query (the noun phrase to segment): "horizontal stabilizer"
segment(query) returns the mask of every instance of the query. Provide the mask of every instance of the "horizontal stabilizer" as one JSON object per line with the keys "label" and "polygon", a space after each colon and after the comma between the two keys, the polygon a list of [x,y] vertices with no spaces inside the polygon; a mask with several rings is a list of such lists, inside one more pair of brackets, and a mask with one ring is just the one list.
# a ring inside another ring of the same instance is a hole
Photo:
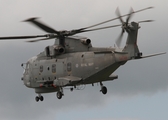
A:
{"label": "horizontal stabilizer", "polygon": [[152,55],[141,56],[134,59],[140,59],[145,58],[152,57],[164,54],[166,54],[166,52],[162,52],[164,53],[151,54]]}
{"label": "horizontal stabilizer", "polygon": [[105,80],[111,80],[118,79],[118,75],[114,75],[112,74]]}

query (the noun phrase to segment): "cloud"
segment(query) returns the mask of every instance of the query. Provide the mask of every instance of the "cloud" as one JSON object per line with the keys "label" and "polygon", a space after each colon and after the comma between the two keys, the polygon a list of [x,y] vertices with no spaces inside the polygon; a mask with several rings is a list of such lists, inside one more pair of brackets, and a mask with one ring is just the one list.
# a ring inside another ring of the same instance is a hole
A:
{"label": "cloud", "polygon": [[108,119],[104,118],[106,119],[88,119],[91,120],[139,120],[141,119],[129,118],[106,118]]}

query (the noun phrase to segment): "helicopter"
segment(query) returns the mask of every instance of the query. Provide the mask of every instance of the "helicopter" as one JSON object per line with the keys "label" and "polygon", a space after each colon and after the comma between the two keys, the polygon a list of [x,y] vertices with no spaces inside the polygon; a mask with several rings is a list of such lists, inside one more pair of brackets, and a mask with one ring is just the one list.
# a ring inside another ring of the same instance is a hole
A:
{"label": "helicopter", "polygon": [[[160,53],[144,56],[142,54],[139,50],[137,43],[137,39],[138,31],[140,27],[139,24],[145,22],[151,22],[154,20],[147,20],[136,22],[130,22],[131,17],[136,13],[149,9],[154,7],[149,7],[137,11],[133,11],[132,8],[129,13],[121,16],[119,9],[117,7],[116,13],[117,17],[94,25],[78,29],[70,30],[71,31],[66,30],[58,31],[52,28],[38,20],[38,18],[30,18],[25,20],[25,22],[29,22],[42,30],[48,33],[44,35],[22,36],[14,36],[0,37],[0,40],[21,39],[28,39],[37,38],[39,39],[30,40],[26,42],[36,42],[46,40],[55,39],[55,43],[50,46],[46,46],[43,51],[39,54],[29,59],[26,63],[22,63],[21,65],[24,69],[23,76],[21,79],[26,87],[33,88],[38,95],[35,98],[36,102],[44,100],[43,93],[47,93],[56,92],[57,99],[61,99],[64,94],[64,88],[69,86],[71,91],[78,88],[78,86],[83,85],[92,84],[93,87],[95,83],[99,83],[101,87],[100,91],[104,94],[108,93],[107,92],[107,88],[103,84],[103,82],[108,81],[112,81],[118,78],[118,75],[114,75],[113,72],[130,60],[141,59],[155,56],[164,54],[166,53]],[[90,39],[86,37],[78,36],[73,36],[80,33],[110,28],[121,26],[122,31],[119,37],[116,41],[117,47],[112,48],[112,47],[107,48],[97,47],[93,47]],[[92,28],[112,21],[119,19],[122,24],[116,25],[108,26],[97,28]],[[120,49],[120,46],[123,35],[126,31],[128,34],[125,47]],[[126,17],[127,17],[125,22],[122,17]]]}

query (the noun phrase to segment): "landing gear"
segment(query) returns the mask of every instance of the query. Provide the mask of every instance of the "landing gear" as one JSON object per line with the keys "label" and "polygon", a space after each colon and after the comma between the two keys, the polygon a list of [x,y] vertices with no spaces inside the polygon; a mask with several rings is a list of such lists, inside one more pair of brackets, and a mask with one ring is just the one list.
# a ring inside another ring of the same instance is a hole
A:
{"label": "landing gear", "polygon": [[37,95],[35,98],[36,102],[40,101],[39,100],[39,97]]}
{"label": "landing gear", "polygon": [[63,93],[63,89],[61,87],[60,89],[57,93],[56,95],[58,99],[61,99],[64,94]]}
{"label": "landing gear", "polygon": [[44,97],[42,96],[40,96],[40,101],[43,101],[44,99]]}
{"label": "landing gear", "polygon": [[70,88],[71,93],[73,90],[73,88]]}
{"label": "landing gear", "polygon": [[104,86],[103,86],[102,82],[100,82],[101,88],[100,92],[103,92],[101,93],[106,94],[107,92],[107,88]]}
{"label": "landing gear", "polygon": [[101,91],[104,95],[105,94],[107,93],[107,88],[104,86],[102,86]]}
{"label": "landing gear", "polygon": [[61,99],[63,94],[59,91],[57,93],[57,98],[60,99]]}
{"label": "landing gear", "polygon": [[43,101],[44,99],[44,97],[40,95],[39,95],[35,97],[36,102],[40,101],[38,100]]}

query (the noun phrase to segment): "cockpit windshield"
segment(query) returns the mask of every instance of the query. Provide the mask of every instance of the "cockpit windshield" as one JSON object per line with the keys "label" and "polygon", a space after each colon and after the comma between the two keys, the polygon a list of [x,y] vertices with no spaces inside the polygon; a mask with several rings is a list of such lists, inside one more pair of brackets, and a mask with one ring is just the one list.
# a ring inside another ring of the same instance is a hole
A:
{"label": "cockpit windshield", "polygon": [[26,63],[26,69],[29,69],[29,63]]}

